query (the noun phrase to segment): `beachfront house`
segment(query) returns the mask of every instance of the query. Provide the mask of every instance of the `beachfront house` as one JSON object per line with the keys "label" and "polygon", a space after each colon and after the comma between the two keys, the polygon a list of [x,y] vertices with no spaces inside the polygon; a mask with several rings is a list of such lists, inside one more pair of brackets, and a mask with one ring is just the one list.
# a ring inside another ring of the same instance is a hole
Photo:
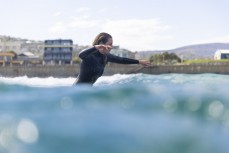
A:
{"label": "beachfront house", "polygon": [[9,64],[12,65],[13,58],[15,58],[16,54],[13,52],[0,52],[0,63],[3,67],[4,66]]}
{"label": "beachfront house", "polygon": [[29,52],[24,52],[20,54],[18,54],[17,59],[17,61],[22,61],[24,65],[25,64],[27,65],[32,64],[41,64],[42,63],[41,60],[38,55],[34,55],[33,53]]}
{"label": "beachfront house", "polygon": [[28,52],[28,51],[33,53],[37,55],[41,55],[42,57],[43,53],[44,43],[43,41],[35,41],[18,38],[16,38],[5,36],[1,36],[0,34],[0,52],[7,52],[12,51],[16,53],[17,54],[19,54],[23,52]]}
{"label": "beachfront house", "polygon": [[225,59],[229,59],[229,50],[217,50],[214,55],[214,59],[217,60]]}
{"label": "beachfront house", "polygon": [[22,43],[21,41],[6,41],[0,40],[0,52],[6,52],[13,51],[17,53],[20,52]]}
{"label": "beachfront house", "polygon": [[111,49],[111,54],[113,54],[117,56],[128,58],[135,58],[135,53],[132,52],[126,49],[121,48],[118,46],[113,46],[112,51]]}
{"label": "beachfront house", "polygon": [[58,39],[54,40],[45,40],[44,42],[44,46],[43,63],[45,64],[49,64],[53,65],[57,64],[61,65],[62,64],[72,64],[72,59],[73,45],[73,41],[69,39]]}

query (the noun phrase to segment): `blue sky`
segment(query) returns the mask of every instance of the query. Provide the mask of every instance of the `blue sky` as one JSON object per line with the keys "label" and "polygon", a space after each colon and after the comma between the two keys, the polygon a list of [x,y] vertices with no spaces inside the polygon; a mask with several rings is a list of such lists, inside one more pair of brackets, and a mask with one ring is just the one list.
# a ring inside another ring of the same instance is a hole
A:
{"label": "blue sky", "polygon": [[7,35],[11,36],[37,40],[54,39],[73,39],[74,43],[81,45],[90,45],[97,34],[101,32],[109,32],[113,37],[114,41],[114,45],[120,45],[121,48],[129,49],[133,51],[150,50],[171,49],[187,45],[196,44],[216,42],[225,42],[229,43],[229,1],[225,0],[127,0],[41,0],[0,0],[1,9],[0,10],[0,35]]}

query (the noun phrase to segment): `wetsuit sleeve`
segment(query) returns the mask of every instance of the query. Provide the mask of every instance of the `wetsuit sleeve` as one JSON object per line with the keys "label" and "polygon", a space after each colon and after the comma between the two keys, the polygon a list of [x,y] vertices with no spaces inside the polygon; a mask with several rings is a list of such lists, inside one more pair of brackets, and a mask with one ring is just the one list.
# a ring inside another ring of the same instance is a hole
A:
{"label": "wetsuit sleeve", "polygon": [[108,62],[123,64],[139,64],[139,60],[127,58],[117,56],[110,54],[107,55],[108,60],[107,58]]}
{"label": "wetsuit sleeve", "polygon": [[87,56],[96,51],[96,48],[95,47],[91,47],[91,48],[86,49],[82,51],[79,53],[79,57],[82,59],[86,58]]}

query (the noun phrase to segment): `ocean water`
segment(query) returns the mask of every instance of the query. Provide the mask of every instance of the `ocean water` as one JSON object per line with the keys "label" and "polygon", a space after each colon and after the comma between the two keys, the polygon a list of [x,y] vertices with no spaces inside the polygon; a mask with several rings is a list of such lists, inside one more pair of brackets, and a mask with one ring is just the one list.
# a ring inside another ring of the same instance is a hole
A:
{"label": "ocean water", "polygon": [[72,87],[75,78],[29,78],[25,77],[10,78],[0,77],[0,153],[228,153],[229,149],[229,75],[205,74],[192,75],[182,74],[173,74],[155,75],[137,74],[123,75],[117,74],[112,76],[105,76],[100,78],[93,86],[83,85]]}

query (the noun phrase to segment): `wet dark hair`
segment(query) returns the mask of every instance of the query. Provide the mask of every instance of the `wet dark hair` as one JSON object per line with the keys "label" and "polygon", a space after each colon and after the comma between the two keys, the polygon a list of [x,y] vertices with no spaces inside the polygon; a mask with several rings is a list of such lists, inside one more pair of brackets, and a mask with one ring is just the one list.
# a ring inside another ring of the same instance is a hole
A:
{"label": "wet dark hair", "polygon": [[113,38],[112,37],[110,34],[103,32],[102,32],[96,36],[94,40],[92,45],[94,46],[95,45],[103,44],[107,43],[109,38]]}

